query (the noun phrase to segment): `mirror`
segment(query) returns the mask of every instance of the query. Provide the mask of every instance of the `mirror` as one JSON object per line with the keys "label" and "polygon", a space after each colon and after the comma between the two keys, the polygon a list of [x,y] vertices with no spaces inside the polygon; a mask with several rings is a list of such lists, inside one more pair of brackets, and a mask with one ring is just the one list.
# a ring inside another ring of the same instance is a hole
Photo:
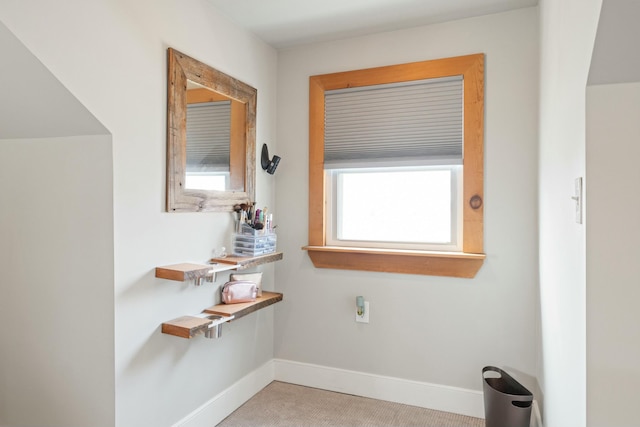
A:
{"label": "mirror", "polygon": [[256,89],[169,47],[168,51],[167,128],[167,212],[232,211],[234,205],[254,201],[255,173],[255,153]]}

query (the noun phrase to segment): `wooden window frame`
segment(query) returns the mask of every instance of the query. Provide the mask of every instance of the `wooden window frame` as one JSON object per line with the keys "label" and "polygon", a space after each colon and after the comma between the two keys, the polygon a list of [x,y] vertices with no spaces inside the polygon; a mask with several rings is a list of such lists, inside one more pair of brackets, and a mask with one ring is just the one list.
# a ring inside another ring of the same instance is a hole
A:
{"label": "wooden window frame", "polygon": [[[309,245],[304,247],[315,267],[458,277],[473,278],[484,262],[483,243],[483,187],[484,85],[484,54],[471,55],[321,75],[310,76],[309,88]],[[326,246],[326,239],[324,151],[324,131],[325,91],[346,88],[444,77],[462,74],[464,85],[464,127],[463,199],[463,247],[461,252],[445,252]]]}

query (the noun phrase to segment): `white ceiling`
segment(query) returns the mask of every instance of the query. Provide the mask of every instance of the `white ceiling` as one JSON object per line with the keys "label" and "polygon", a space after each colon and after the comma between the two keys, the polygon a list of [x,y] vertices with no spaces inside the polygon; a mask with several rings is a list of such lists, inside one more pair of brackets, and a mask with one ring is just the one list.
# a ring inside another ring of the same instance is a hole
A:
{"label": "white ceiling", "polygon": [[334,40],[379,32],[388,31],[494,13],[536,5],[539,0],[208,0],[217,8],[239,25],[254,33],[267,43],[277,48],[281,48],[320,41]]}

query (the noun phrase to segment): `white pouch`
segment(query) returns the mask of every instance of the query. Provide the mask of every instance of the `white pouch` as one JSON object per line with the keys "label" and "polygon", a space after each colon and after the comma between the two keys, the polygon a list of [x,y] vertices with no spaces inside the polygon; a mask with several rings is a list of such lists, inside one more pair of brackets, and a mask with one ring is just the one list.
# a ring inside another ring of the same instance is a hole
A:
{"label": "white pouch", "polygon": [[229,280],[234,281],[250,281],[255,283],[257,287],[257,295],[258,297],[262,296],[262,288],[261,284],[262,278],[262,271],[257,273],[234,273],[230,274]]}
{"label": "white pouch", "polygon": [[256,301],[257,291],[256,283],[248,281],[229,281],[223,285],[221,290],[222,296],[221,298],[223,303],[228,304],[248,302]]}

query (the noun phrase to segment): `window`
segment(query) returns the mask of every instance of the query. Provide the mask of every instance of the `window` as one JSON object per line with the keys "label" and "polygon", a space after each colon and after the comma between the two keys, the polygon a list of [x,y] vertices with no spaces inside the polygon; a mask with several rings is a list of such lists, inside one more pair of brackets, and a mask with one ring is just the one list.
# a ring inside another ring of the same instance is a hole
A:
{"label": "window", "polygon": [[484,261],[482,229],[483,225],[483,54],[459,57],[310,77],[309,245],[305,248],[316,267],[468,277],[474,277]]}

